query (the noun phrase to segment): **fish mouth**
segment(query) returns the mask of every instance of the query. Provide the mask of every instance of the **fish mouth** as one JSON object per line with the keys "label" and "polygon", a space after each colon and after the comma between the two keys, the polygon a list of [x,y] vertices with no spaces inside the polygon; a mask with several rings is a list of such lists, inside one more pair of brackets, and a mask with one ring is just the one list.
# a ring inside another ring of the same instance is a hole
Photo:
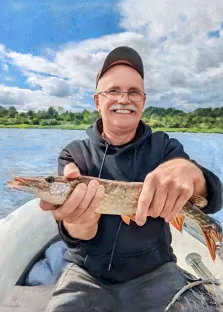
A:
{"label": "fish mouth", "polygon": [[7,182],[10,186],[14,188],[19,189],[23,186],[28,186],[28,184],[24,178],[18,177],[14,177],[14,180],[10,181],[7,181]]}

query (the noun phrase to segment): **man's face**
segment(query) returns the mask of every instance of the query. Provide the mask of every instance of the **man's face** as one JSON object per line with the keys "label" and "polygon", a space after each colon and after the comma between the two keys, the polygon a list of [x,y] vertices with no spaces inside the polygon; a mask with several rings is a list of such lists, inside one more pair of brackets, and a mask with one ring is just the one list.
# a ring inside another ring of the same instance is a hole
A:
{"label": "man's face", "polygon": [[[97,108],[101,113],[104,125],[112,130],[114,128],[119,128],[125,130],[131,129],[137,127],[139,121],[141,117],[145,102],[146,98],[145,95],[141,102],[133,102],[128,99],[128,95],[124,93],[121,100],[114,100],[106,98],[104,94],[95,94],[94,99]],[[143,80],[137,71],[132,68],[132,67],[124,65],[115,65],[106,71],[99,81],[97,91],[98,92],[116,90],[121,90],[125,92],[129,91],[139,91],[144,92],[144,85]],[[119,104],[121,105],[119,110],[114,109],[114,104]],[[131,110],[127,108],[133,108]]]}

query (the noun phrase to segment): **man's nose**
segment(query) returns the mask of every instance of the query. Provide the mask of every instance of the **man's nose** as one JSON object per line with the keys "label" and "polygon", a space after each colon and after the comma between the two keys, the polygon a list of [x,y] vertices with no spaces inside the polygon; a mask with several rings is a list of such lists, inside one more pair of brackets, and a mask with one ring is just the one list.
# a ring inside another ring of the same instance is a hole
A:
{"label": "man's nose", "polygon": [[129,104],[127,103],[131,103],[131,102],[128,97],[128,93],[126,92],[122,94],[122,98],[117,102],[120,103],[125,104],[125,103]]}

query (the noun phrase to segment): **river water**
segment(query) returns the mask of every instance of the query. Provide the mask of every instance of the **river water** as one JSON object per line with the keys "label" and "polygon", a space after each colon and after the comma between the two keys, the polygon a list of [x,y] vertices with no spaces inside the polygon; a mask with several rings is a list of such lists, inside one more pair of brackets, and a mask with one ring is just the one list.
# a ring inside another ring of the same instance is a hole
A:
{"label": "river water", "polygon": [[[66,144],[75,139],[82,139],[87,136],[85,131],[79,130],[40,129],[0,129],[0,196],[1,200],[0,211],[0,218],[4,217],[14,210],[33,198],[31,195],[11,189],[5,181],[12,179],[16,175],[26,176],[37,175],[48,175],[57,174],[57,158],[61,150]],[[184,145],[185,151],[189,154],[191,158],[195,160],[202,165],[216,173],[223,183],[223,134],[187,133],[169,133],[170,137],[176,138]],[[223,223],[223,212],[219,212],[214,216]]]}

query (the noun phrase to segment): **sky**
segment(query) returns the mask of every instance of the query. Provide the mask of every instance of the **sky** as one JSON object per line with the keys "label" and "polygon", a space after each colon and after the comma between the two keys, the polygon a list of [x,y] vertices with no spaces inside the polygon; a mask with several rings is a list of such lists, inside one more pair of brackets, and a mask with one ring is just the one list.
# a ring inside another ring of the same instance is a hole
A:
{"label": "sky", "polygon": [[223,0],[189,0],[185,1],[173,0],[106,0],[71,0],[9,0],[0,2],[0,105],[5,107],[14,106],[18,111],[22,111],[46,109],[51,106],[55,108],[61,107],[70,111],[95,110],[93,95],[95,91],[95,77],[105,58],[110,51],[118,46],[129,46],[137,50],[143,59],[145,74],[145,88],[147,96],[146,107],[154,106],[167,108],[171,107],[185,111],[191,111],[199,107],[219,107],[223,105]]}

